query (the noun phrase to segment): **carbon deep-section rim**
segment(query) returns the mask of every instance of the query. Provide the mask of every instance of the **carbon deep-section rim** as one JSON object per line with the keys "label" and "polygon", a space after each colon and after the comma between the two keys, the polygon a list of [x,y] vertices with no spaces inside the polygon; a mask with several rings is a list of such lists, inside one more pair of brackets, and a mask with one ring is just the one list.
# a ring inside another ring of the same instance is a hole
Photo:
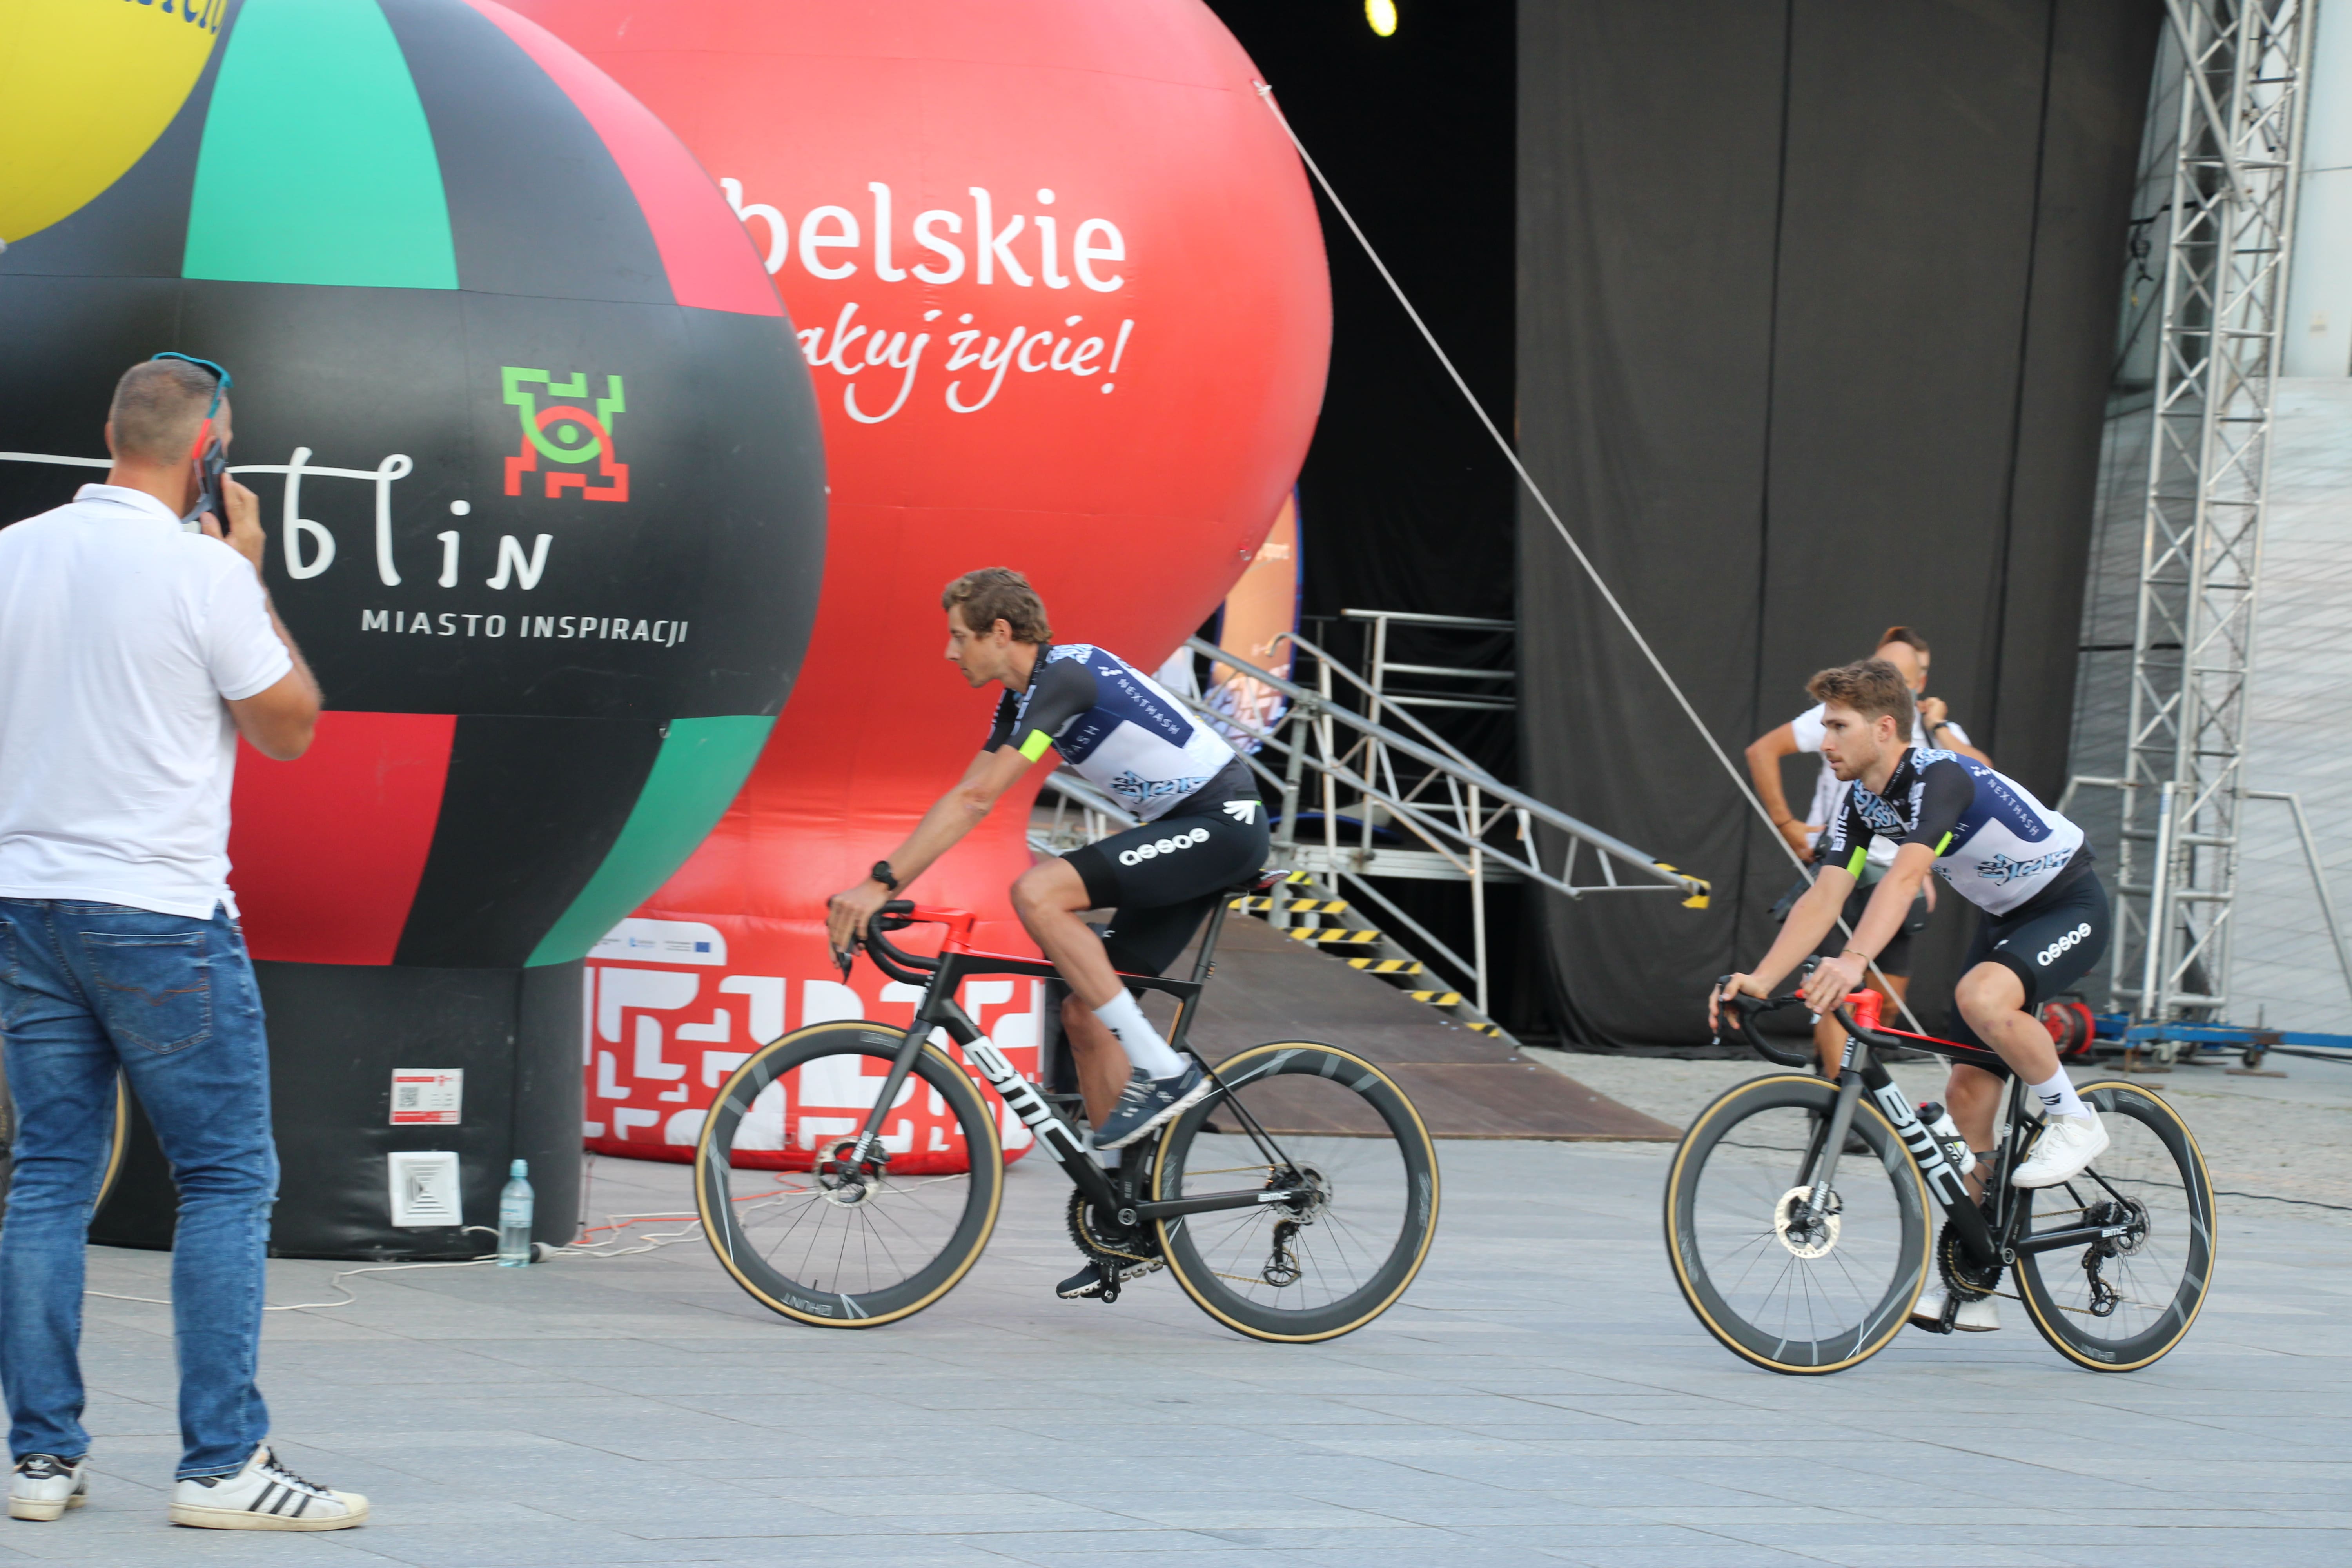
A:
{"label": "carbon deep-section rim", "polygon": [[1832,1180],[1838,1205],[1834,1226],[1808,1232],[1783,1222],[1802,1205],[1790,1195],[1810,1191],[1822,1121],[1835,1110],[1837,1086],[1811,1075],[1769,1075],[1728,1089],[1700,1113],[1676,1150],[1664,1195],[1667,1247],[1678,1286],[1703,1326],[1727,1348],[1757,1365],[1794,1375],[1843,1371],[1878,1352],[1901,1331],[1924,1283],[1929,1230],[1926,1184],[1891,1128],[1865,1098],[1857,1104],[1852,1125],[1871,1152],[1840,1155]]}
{"label": "carbon deep-section rim", "polygon": [[[872,1022],[816,1024],[780,1037],[747,1059],[719,1089],[696,1146],[696,1200],[706,1237],[722,1266],[750,1295],[778,1314],[817,1327],[866,1328],[903,1319],[938,1300],[963,1277],[987,1244],[1003,1195],[1003,1164],[995,1120],[964,1069],[929,1042],[918,1054],[901,1096],[929,1092],[942,1103],[971,1157],[964,1172],[903,1174],[820,1163],[807,1171],[736,1163],[730,1154],[772,1164],[794,1152],[818,1157],[824,1149],[784,1151],[780,1139],[738,1139],[748,1119],[786,1129],[785,1076],[803,1068],[873,1080],[869,1101],[908,1037],[905,1030]],[[837,1082],[824,1102],[830,1108],[845,1105]]]}
{"label": "carbon deep-section rim", "polygon": [[2091,1371],[2125,1373],[2147,1366],[2173,1349],[2193,1326],[2210,1286],[2217,1251],[2213,1194],[2201,1151],[2179,1113],[2160,1098],[2129,1082],[2104,1081],[2080,1086],[2077,1093],[2098,1111],[2110,1135],[2110,1147],[2083,1175],[2059,1186],[2033,1191],[2027,1236],[2116,1217],[2132,1220],[2135,1233],[2100,1262],[2100,1279],[2116,1295],[2107,1316],[2093,1314],[2094,1290],[2084,1265],[2091,1249],[2073,1247],[2020,1256],[2015,1270],[2018,1290],[2038,1331],[2061,1355]]}
{"label": "carbon deep-section rim", "polygon": [[[1410,1099],[1377,1067],[1342,1049],[1309,1041],[1252,1047],[1218,1065],[1224,1086],[1171,1123],[1157,1144],[1151,1192],[1159,1201],[1290,1183],[1284,1169],[1297,1171],[1320,1194],[1304,1205],[1268,1204],[1155,1222],[1169,1270],[1196,1304],[1225,1325],[1254,1338],[1287,1342],[1329,1340],[1361,1327],[1391,1306],[1417,1275],[1433,1237],[1440,1195],[1434,1145]],[[1281,1166],[1258,1147],[1228,1101],[1236,1099],[1265,1130]]]}

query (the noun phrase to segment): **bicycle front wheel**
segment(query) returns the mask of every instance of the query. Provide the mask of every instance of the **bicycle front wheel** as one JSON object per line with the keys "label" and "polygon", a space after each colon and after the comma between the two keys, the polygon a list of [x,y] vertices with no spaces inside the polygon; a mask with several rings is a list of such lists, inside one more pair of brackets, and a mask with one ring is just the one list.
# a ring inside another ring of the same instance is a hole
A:
{"label": "bicycle front wheel", "polygon": [[2090,1371],[2126,1372],[2148,1365],[2185,1337],[2201,1308],[2216,1257],[2213,1194],[2201,1152],[2185,1123],[2166,1101],[2129,1083],[2109,1081],[2083,1086],[2077,1093],[2101,1115],[2111,1146],[2084,1173],[2057,1187],[2032,1191],[2025,1237],[2091,1227],[2118,1232],[2085,1245],[2021,1254],[2014,1270],[2021,1295],[2038,1330],[2058,1352]]}
{"label": "bicycle front wheel", "polygon": [[1795,1375],[1843,1371],[1879,1351],[1901,1330],[1922,1287],[1927,1258],[1927,1194],[1924,1181],[1888,1124],[1866,1098],[1857,1105],[1851,1126],[1869,1152],[1840,1153],[1827,1204],[1810,1219],[1811,1193],[1825,1157],[1826,1129],[1839,1093],[1835,1086],[1811,1075],[1771,1075],[1735,1087],[1701,1111],[1675,1152],[1665,1192],[1665,1230],[1677,1284],[1703,1326],[1728,1349],[1759,1366]]}
{"label": "bicycle front wheel", "polygon": [[1360,1327],[1391,1306],[1418,1273],[1433,1236],[1440,1191],[1433,1142],[1408,1097],[1380,1069],[1346,1051],[1310,1042],[1253,1047],[1219,1065],[1223,1088],[1170,1123],[1158,1142],[1151,1191],[1159,1202],[1254,1189],[1308,1189],[1311,1198],[1205,1212],[1156,1223],[1165,1261],[1181,1289],[1212,1317],[1255,1339],[1295,1342],[1332,1339]]}
{"label": "bicycle front wheel", "polygon": [[987,1243],[1003,1194],[1003,1163],[994,1120],[967,1073],[933,1043],[922,1046],[897,1103],[928,1091],[952,1125],[919,1152],[909,1132],[894,1137],[886,1118],[879,1153],[861,1161],[853,1156],[861,1120],[797,1116],[801,1084],[811,1083],[810,1098],[829,1111],[874,1103],[908,1031],[865,1021],[814,1025],[772,1042],[742,1064],[721,1089],[702,1130],[695,1153],[697,1202],[706,1236],[723,1267],[756,1300],[781,1315],[819,1327],[866,1328],[903,1319],[934,1302],[963,1277]]}

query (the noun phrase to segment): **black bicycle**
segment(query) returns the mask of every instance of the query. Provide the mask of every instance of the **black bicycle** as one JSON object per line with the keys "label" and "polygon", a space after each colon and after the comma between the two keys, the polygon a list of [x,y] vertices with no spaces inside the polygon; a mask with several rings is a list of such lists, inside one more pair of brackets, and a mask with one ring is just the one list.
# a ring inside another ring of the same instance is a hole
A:
{"label": "black bicycle", "polygon": [[[1395,1302],[1418,1272],[1433,1238],[1440,1193],[1433,1143],[1410,1100],[1379,1068],[1335,1046],[1297,1040],[1255,1046],[1211,1067],[1186,1042],[1223,921],[1212,915],[1190,980],[1122,974],[1129,985],[1173,996],[1179,1010],[1168,1041],[1208,1068],[1214,1089],[1153,1137],[1129,1146],[1118,1170],[1104,1172],[1063,1110],[1017,1072],[955,1002],[963,982],[982,975],[1056,976],[1049,963],[970,950],[971,913],[895,901],[886,905],[868,930],[865,952],[887,976],[923,991],[909,1028],[868,1021],[819,1023],[781,1037],[747,1059],[720,1089],[696,1147],[697,1199],[706,1235],[723,1266],[751,1297],[782,1316],[818,1327],[865,1328],[901,1320],[934,1303],[965,1276],[986,1245],[998,1213],[1005,1170],[995,1119],[972,1080],[984,1080],[1073,1183],[1067,1226],[1080,1251],[1103,1267],[1109,1301],[1122,1280],[1164,1267],[1207,1313],[1239,1332],[1272,1342],[1326,1341],[1365,1325]],[[766,1127],[793,1104],[794,1072],[822,1074],[830,1104],[871,1103],[859,1131],[808,1134],[789,1160],[739,1148],[739,1133],[758,1105]],[[952,1125],[943,1162],[894,1154],[883,1139],[887,1115],[919,1084]],[[939,957],[904,952],[883,933],[920,922],[947,928]],[[854,1101],[842,1099],[843,1074],[864,1080]],[[936,1030],[954,1043],[961,1063],[932,1038]],[[800,1163],[806,1172],[758,1167]]]}
{"label": "black bicycle", "polygon": [[[1666,1236],[1677,1283],[1702,1324],[1728,1349],[1754,1363],[1790,1374],[1839,1372],[1878,1352],[1903,1329],[1933,1268],[1948,1289],[1939,1331],[1949,1333],[1961,1302],[2013,1292],[2050,1345],[2077,1365],[2098,1372],[2137,1371],[2168,1352],[2189,1331],[2210,1287],[2215,1255],[2214,1197],[2202,1155],[2188,1127],[2166,1102],[2126,1081],[2079,1085],[2079,1096],[2100,1112],[2112,1140],[2109,1150],[2078,1177],[2050,1189],[2019,1189],[2008,1181],[2040,1135],[2022,1085],[2011,1075],[2002,1123],[1975,1198],[1950,1152],[1924,1125],[1875,1053],[1906,1047],[2007,1074],[1990,1050],[1881,1026],[1875,993],[1858,993],[1836,1015],[1851,1037],[1834,1084],[1809,1071],[1757,1078],[1727,1091],[1696,1118],[1676,1151],[1664,1194]],[[1810,1041],[1775,1044],[1754,1026],[1761,1012],[1801,1004],[1795,996],[1733,999],[1723,1010],[1723,1030],[1783,1067],[1810,1068]],[[1940,1238],[1930,1249],[1929,1199],[1946,1216]]]}

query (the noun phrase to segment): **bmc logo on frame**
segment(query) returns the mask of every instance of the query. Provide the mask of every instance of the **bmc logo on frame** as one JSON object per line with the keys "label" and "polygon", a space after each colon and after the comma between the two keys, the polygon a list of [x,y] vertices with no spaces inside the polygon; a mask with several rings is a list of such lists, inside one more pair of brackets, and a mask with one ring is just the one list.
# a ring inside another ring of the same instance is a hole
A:
{"label": "bmc logo on frame", "polygon": [[2086,922],[2079,925],[2054,942],[2042,950],[2036,956],[2039,966],[2047,966],[2058,957],[2092,935],[2092,927]]}
{"label": "bmc logo on frame", "polygon": [[[502,401],[517,409],[522,440],[518,453],[504,459],[505,495],[520,496],[523,474],[540,472],[540,458],[575,471],[543,471],[543,495],[551,500],[566,489],[577,489],[586,500],[625,503],[628,498],[628,466],[618,460],[613,428],[626,407],[624,379],[615,374],[604,375],[605,392],[587,408],[590,376],[585,371],[560,382],[545,370],[507,366],[500,369]],[[603,483],[592,484],[584,467],[593,458]],[[541,406],[541,392],[551,401]]]}
{"label": "bmc logo on frame", "polygon": [[1208,841],[1211,836],[1206,828],[1196,828],[1185,833],[1181,833],[1123,851],[1119,857],[1121,865],[1133,866],[1164,854],[1173,853]]}

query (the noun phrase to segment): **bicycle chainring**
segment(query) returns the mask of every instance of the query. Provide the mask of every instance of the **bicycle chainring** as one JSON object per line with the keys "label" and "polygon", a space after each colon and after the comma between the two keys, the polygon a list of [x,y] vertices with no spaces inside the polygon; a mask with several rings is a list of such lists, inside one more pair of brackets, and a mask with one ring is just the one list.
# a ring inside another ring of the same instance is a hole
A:
{"label": "bicycle chainring", "polygon": [[1106,1224],[1083,1192],[1074,1189],[1066,1213],[1067,1232],[1080,1253],[1104,1271],[1107,1286],[1098,1300],[1115,1301],[1119,1287],[1165,1267],[1156,1233],[1148,1226],[1128,1230]]}
{"label": "bicycle chainring", "polygon": [[1959,1237],[1949,1225],[1945,1227],[1937,1247],[1937,1261],[1940,1277],[1954,1300],[1980,1300],[1993,1295],[2000,1281],[2000,1268],[1997,1263],[1987,1269],[1970,1265],[1961,1255]]}

